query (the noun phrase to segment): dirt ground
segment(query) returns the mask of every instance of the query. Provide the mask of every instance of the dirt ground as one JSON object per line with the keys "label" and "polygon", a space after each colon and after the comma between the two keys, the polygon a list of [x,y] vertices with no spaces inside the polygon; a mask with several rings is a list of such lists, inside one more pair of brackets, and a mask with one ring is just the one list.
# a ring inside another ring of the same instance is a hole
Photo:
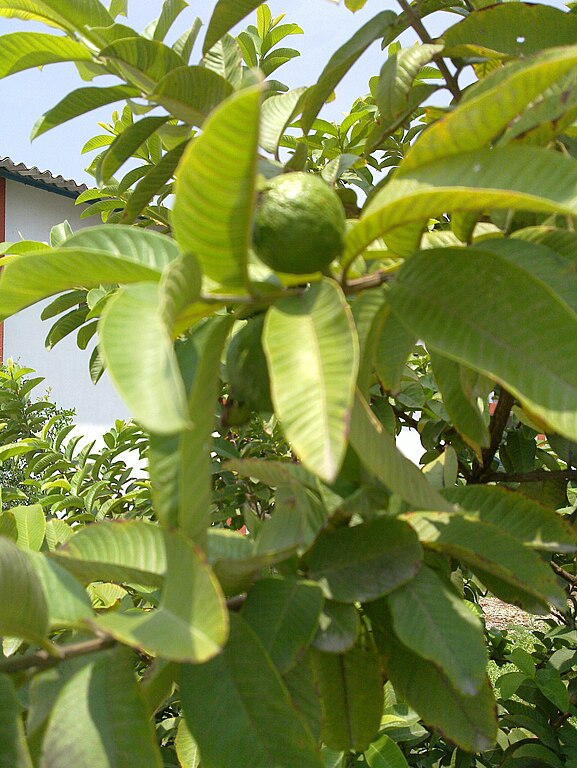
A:
{"label": "dirt ground", "polygon": [[487,624],[488,627],[493,627],[497,629],[505,629],[513,625],[521,625],[530,628],[534,628],[538,626],[542,617],[527,613],[521,609],[503,602],[497,598],[489,597],[480,598],[479,602],[484,611]]}

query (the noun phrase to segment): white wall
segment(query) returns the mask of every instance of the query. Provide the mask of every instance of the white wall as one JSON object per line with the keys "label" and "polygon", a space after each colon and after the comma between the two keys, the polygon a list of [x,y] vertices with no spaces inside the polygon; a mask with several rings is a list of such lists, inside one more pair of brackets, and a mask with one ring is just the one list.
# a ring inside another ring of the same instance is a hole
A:
{"label": "white wall", "polygon": [[[40,321],[42,306],[38,304],[5,321],[4,359],[11,358],[23,365],[36,369],[38,374],[45,377],[44,385],[51,390],[51,397],[60,407],[74,408],[79,431],[89,437],[94,437],[109,428],[115,420],[128,418],[128,412],[105,375],[95,387],[91,382],[88,370],[90,350],[82,351],[76,347],[75,332],[60,342],[50,351],[45,350],[44,341],[52,321]],[[81,209],[75,206],[73,199],[14,181],[6,181],[6,240],[11,242],[23,239],[47,241],[51,227],[67,219],[74,230],[99,223],[97,216],[81,221],[79,215]]]}

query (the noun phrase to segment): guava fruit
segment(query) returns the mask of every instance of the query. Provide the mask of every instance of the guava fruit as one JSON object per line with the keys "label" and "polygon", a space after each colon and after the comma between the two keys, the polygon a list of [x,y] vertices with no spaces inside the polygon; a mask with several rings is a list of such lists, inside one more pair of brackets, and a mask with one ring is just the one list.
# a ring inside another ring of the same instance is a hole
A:
{"label": "guava fruit", "polygon": [[253,248],[258,258],[275,271],[294,274],[308,274],[323,270],[342,252],[345,232],[345,213],[338,196],[318,175],[300,172],[278,175],[268,181],[260,196],[255,213],[253,232]]}
{"label": "guava fruit", "polygon": [[263,314],[248,320],[245,326],[232,337],[228,348],[226,362],[226,374],[229,384],[229,397],[240,406],[245,406],[252,411],[263,412],[273,412],[273,407],[270,394],[270,383],[267,364],[261,341],[265,315]]}

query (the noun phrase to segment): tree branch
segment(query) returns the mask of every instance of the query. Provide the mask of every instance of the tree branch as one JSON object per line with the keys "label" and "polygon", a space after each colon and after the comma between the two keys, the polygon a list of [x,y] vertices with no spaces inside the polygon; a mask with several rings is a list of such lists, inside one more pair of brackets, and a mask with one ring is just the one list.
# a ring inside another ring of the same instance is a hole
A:
{"label": "tree branch", "polygon": [[557,575],[568,583],[574,587],[577,587],[577,576],[572,575],[560,566],[553,561],[551,561],[551,566]]}
{"label": "tree branch", "polygon": [[[398,2],[413,28],[423,43],[428,44],[433,44],[433,41],[423,24],[421,19],[407,0],[398,0]],[[436,54],[433,59],[444,77],[448,88],[456,101],[460,100],[462,94],[458,84],[455,78],[448,68],[441,54]]]}
{"label": "tree branch", "polygon": [[45,650],[41,650],[29,655],[14,656],[0,659],[0,673],[12,673],[29,669],[43,669],[52,667],[63,661],[107,649],[116,645],[116,639],[108,637],[98,637],[82,642],[60,646],[55,646],[58,655],[52,655]]}
{"label": "tree branch", "polygon": [[552,471],[544,469],[527,472],[507,473],[494,472],[492,473],[486,473],[476,482],[517,482],[521,483],[526,482],[532,482],[542,480],[551,480],[560,479],[577,481],[577,469],[557,470]]}
{"label": "tree branch", "polygon": [[510,413],[514,403],[514,398],[507,390],[501,387],[500,396],[496,407],[491,419],[489,427],[490,437],[490,444],[488,448],[482,450],[482,464],[474,466],[470,481],[474,483],[486,482],[485,476],[487,475],[490,469],[492,461],[496,453],[500,443],[509,418]]}

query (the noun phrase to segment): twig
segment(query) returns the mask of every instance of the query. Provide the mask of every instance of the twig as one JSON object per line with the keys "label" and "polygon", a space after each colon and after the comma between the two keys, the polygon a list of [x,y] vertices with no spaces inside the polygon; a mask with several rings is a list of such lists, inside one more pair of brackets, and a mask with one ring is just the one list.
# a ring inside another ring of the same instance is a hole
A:
{"label": "twig", "polygon": [[63,661],[107,649],[116,645],[116,639],[109,637],[98,637],[87,641],[61,646],[55,646],[59,655],[52,655],[45,650],[41,650],[29,655],[16,656],[0,659],[0,673],[11,673],[33,668],[38,669],[45,669],[56,665]]}
{"label": "twig", "polygon": [[551,566],[557,575],[571,585],[577,588],[577,576],[572,575],[560,566],[555,563],[556,562],[551,561]]}
{"label": "twig", "polygon": [[519,482],[519,483],[543,480],[553,480],[557,479],[570,480],[577,480],[577,469],[557,470],[552,471],[544,469],[527,472],[505,473],[496,472],[483,474],[482,478],[476,482]]}
{"label": "twig", "polygon": [[[409,3],[405,0],[397,0],[409,20],[411,25],[423,43],[428,44],[433,44],[433,41],[423,24],[421,19]],[[456,101],[460,100],[462,94],[458,84],[453,75],[448,68],[441,54],[436,54],[433,59],[444,77],[448,88]]]}
{"label": "twig", "polygon": [[500,396],[496,407],[491,419],[489,427],[490,437],[490,444],[488,448],[482,450],[482,465],[477,464],[473,469],[471,480],[474,482],[486,482],[485,477],[488,473],[490,469],[492,461],[496,453],[500,443],[509,418],[510,413],[514,403],[514,398],[507,390],[501,387]]}

